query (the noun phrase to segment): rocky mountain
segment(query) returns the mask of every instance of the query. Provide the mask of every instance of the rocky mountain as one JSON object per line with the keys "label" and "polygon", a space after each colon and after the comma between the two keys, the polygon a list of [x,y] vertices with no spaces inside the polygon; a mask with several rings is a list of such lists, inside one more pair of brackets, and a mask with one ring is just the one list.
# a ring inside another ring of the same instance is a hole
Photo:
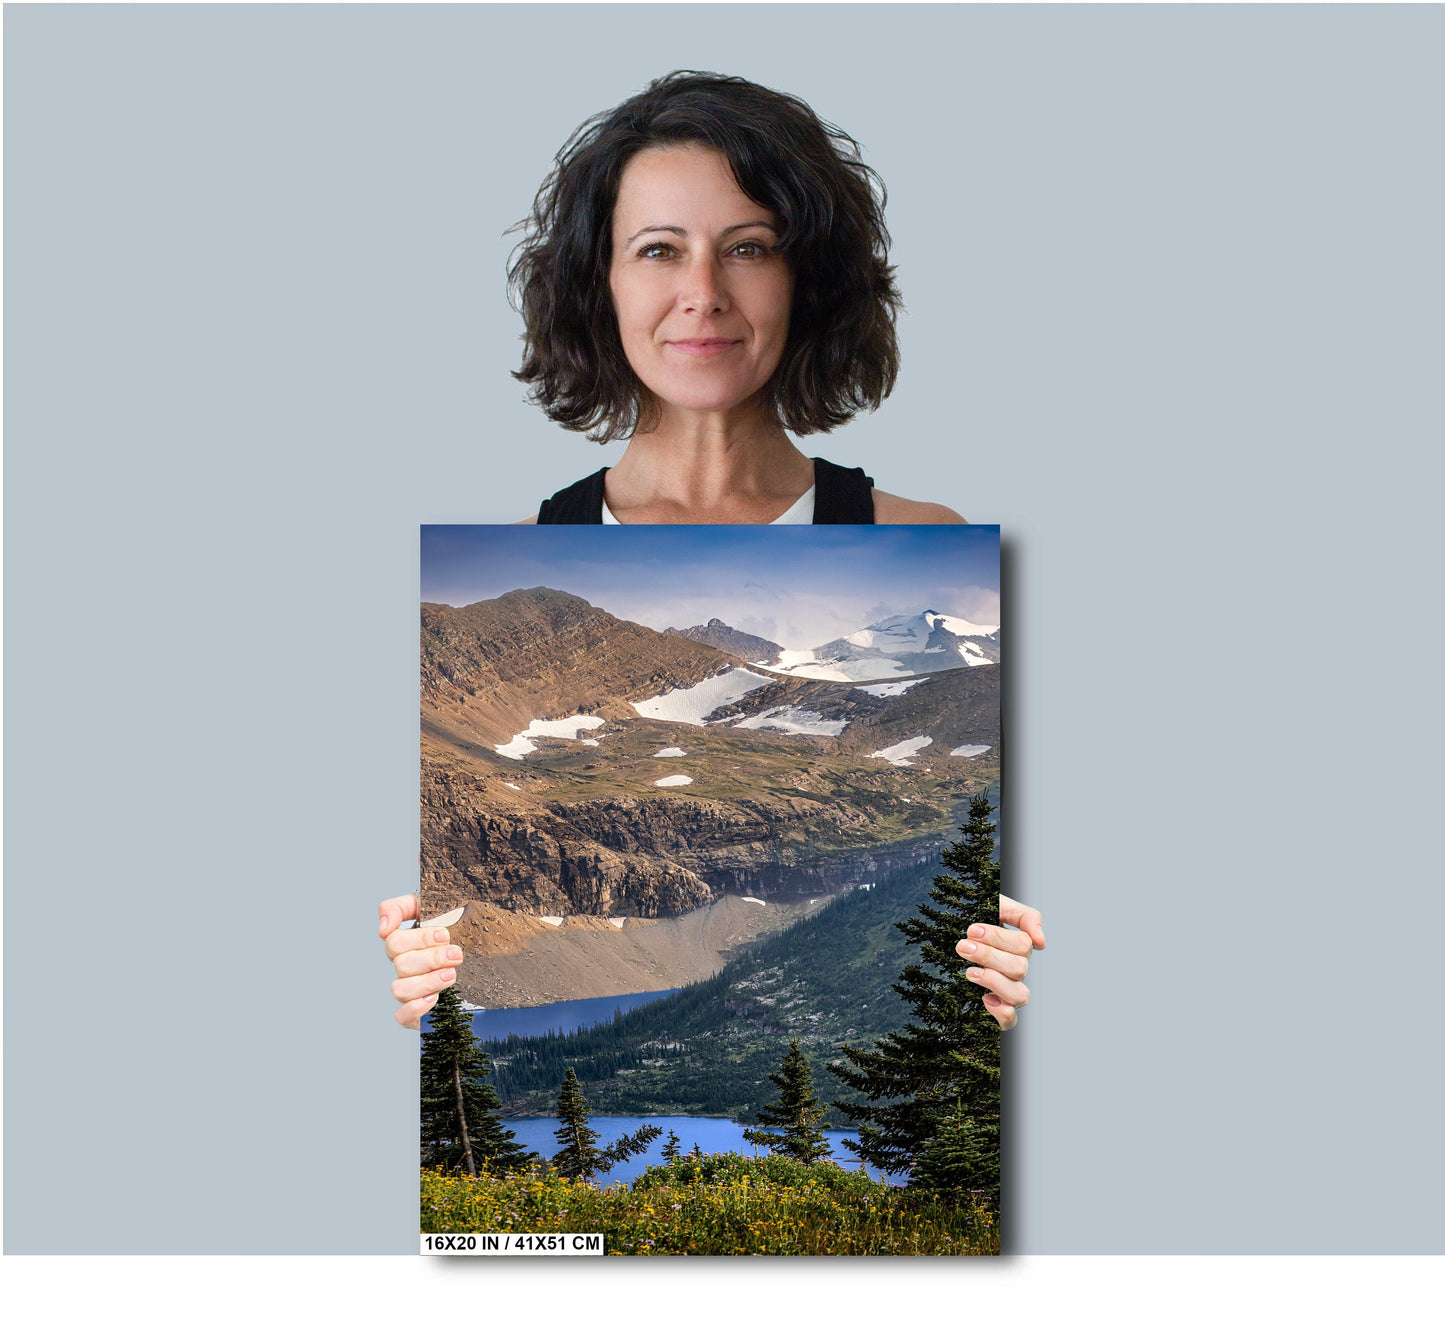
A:
{"label": "rocky mountain", "polygon": [[421,704],[424,729],[430,721],[445,740],[468,739],[484,746],[505,743],[536,720],[549,721],[580,715],[631,716],[630,700],[670,688],[694,684],[731,667],[734,662],[722,653],[683,637],[666,637],[640,625],[619,619],[572,594],[537,586],[459,608],[428,603],[421,606]]}
{"label": "rocky mountain", "polygon": [[[428,915],[476,901],[535,916],[671,918],[730,894],[755,898],[830,894],[863,867],[901,866],[944,841],[963,812],[962,799],[998,779],[999,665],[966,665],[880,682],[844,682],[765,668],[678,631],[660,633],[616,617],[567,592],[534,587],[464,607],[422,606],[421,809],[424,908]],[[848,643],[857,650],[917,658],[940,654],[936,639],[991,641],[988,634],[959,634],[939,615],[922,623],[886,620]],[[702,627],[720,642],[739,634],[714,620]]]}
{"label": "rocky mountain", "polygon": [[809,734],[814,757],[869,758],[882,748],[924,735],[933,740],[918,755],[948,758],[960,747],[992,746],[998,742],[1001,672],[997,664],[984,667],[961,667],[893,682],[845,683],[786,677],[767,687],[750,690],[718,714],[710,728],[728,727],[735,731],[748,730],[757,738],[783,739]]}
{"label": "rocky mountain", "polygon": [[696,625],[683,629],[667,628],[664,634],[685,637],[745,661],[768,665],[776,664],[783,650],[778,644],[763,638],[732,628],[720,619],[714,618],[702,625]]}

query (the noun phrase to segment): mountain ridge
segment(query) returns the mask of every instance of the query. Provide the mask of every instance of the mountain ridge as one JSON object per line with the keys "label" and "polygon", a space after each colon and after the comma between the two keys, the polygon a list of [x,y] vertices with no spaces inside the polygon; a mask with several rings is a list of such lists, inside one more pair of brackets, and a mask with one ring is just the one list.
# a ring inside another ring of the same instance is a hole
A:
{"label": "mountain ridge", "polygon": [[[421,831],[424,916],[478,901],[532,916],[671,919],[730,895],[833,894],[851,866],[870,856],[907,858],[937,844],[960,817],[959,801],[998,779],[999,666],[958,664],[898,682],[841,682],[770,670],[675,629],[657,633],[555,588],[533,587],[459,607],[428,603],[421,606]],[[936,621],[882,637],[921,656],[931,644]],[[722,642],[748,636],[715,619],[697,627]]]}
{"label": "mountain ridge", "polygon": [[774,664],[784,650],[777,642],[733,628],[718,618],[712,618],[705,624],[680,629],[669,627],[664,630],[664,634],[684,637],[704,644],[748,662],[767,664]]}

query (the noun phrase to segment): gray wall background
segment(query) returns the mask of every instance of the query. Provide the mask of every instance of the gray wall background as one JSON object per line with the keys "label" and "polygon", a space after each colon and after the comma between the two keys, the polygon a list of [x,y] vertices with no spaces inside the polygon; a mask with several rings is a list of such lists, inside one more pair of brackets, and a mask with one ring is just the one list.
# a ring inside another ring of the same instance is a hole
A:
{"label": "gray wall background", "polygon": [[1018,1252],[1425,1252],[1442,1248],[1441,733],[1442,10],[1420,7],[7,7],[5,21],[6,714],[5,1187],[9,1252],[414,1252],[414,1036],[395,1029],[373,905],[414,883],[417,524],[512,520],[607,458],[530,412],[510,377],[519,326],[503,299],[504,228],[522,215],[553,152],[577,121],[673,66],[723,69],[794,91],[857,136],[886,181],[906,317],[903,380],[885,409],[807,447],[1007,531],[1011,679],[1010,891],[1044,910],[1051,944],[1030,975],[1036,999],[1009,1043],[1009,1249]]}

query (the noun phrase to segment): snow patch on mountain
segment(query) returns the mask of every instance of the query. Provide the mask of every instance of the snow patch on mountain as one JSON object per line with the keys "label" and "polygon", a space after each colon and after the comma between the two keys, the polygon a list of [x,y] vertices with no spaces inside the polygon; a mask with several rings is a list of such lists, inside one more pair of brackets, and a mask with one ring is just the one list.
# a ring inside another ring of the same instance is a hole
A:
{"label": "snow patch on mountain", "polygon": [[743,669],[732,668],[712,676],[689,688],[678,688],[640,702],[631,703],[641,717],[666,721],[703,725],[712,712],[735,701],[747,692],[776,681]]}
{"label": "snow patch on mountain", "polygon": [[778,706],[738,721],[734,727],[752,729],[772,729],[788,734],[806,734],[832,736],[839,734],[848,723],[847,719],[829,719],[815,712],[796,707]]}
{"label": "snow patch on mountain", "polygon": [[886,657],[865,657],[843,660],[833,663],[804,663],[787,669],[781,665],[760,667],[792,677],[847,683],[905,675],[911,671],[897,661]]}
{"label": "snow patch on mountain", "polygon": [[791,650],[783,649],[780,653],[775,665],[762,667],[788,669],[803,665],[817,663],[816,653],[811,649],[803,650]]}
{"label": "snow patch on mountain", "polygon": [[654,758],[668,758],[685,756],[686,752],[683,749],[675,747],[669,747],[660,750],[654,753]]}
{"label": "snow patch on mountain", "polygon": [[893,616],[839,639],[857,648],[883,651],[887,653],[923,651],[932,632],[932,625],[925,622],[926,616]]}
{"label": "snow patch on mountain", "polygon": [[693,779],[689,776],[677,774],[679,775],[666,776],[654,782],[657,787],[665,787],[681,786],[693,783]]}
{"label": "snow patch on mountain", "polygon": [[925,678],[918,678],[895,683],[868,685],[862,686],[860,690],[874,696],[882,698],[900,695],[910,688],[928,680]]}
{"label": "snow patch on mountain", "polygon": [[527,729],[516,735],[506,744],[494,745],[498,754],[509,759],[520,760],[538,749],[532,739],[538,737],[552,737],[571,740],[576,738],[580,730],[597,728],[605,722],[601,717],[587,715],[575,715],[559,720],[532,720]]}
{"label": "snow patch on mountain", "polygon": [[906,740],[871,753],[871,757],[887,759],[893,765],[904,766],[913,764],[911,758],[924,748],[932,744],[932,738],[925,735]]}
{"label": "snow patch on mountain", "polygon": [[933,627],[939,626],[956,635],[965,636],[992,636],[1000,629],[998,624],[987,625],[979,624],[960,618],[940,614],[926,610],[922,617]]}
{"label": "snow patch on mountain", "polygon": [[949,756],[975,757],[989,750],[991,745],[979,745],[965,744],[952,750]]}

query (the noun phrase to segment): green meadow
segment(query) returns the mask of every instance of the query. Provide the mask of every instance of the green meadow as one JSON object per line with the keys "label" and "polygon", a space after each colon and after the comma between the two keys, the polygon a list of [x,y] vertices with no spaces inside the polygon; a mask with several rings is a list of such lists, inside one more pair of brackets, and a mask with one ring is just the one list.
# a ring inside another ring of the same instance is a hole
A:
{"label": "green meadow", "polygon": [[890,1186],[827,1162],[806,1164],[778,1155],[755,1157],[729,1154],[687,1158],[648,1169],[631,1188],[621,1183],[601,1187],[536,1168],[497,1176],[455,1176],[424,1169],[421,1188],[421,1232],[603,1233],[608,1255],[830,1255],[847,1256],[992,1255],[1000,1251],[997,1215],[965,1194],[946,1199],[932,1192]]}

